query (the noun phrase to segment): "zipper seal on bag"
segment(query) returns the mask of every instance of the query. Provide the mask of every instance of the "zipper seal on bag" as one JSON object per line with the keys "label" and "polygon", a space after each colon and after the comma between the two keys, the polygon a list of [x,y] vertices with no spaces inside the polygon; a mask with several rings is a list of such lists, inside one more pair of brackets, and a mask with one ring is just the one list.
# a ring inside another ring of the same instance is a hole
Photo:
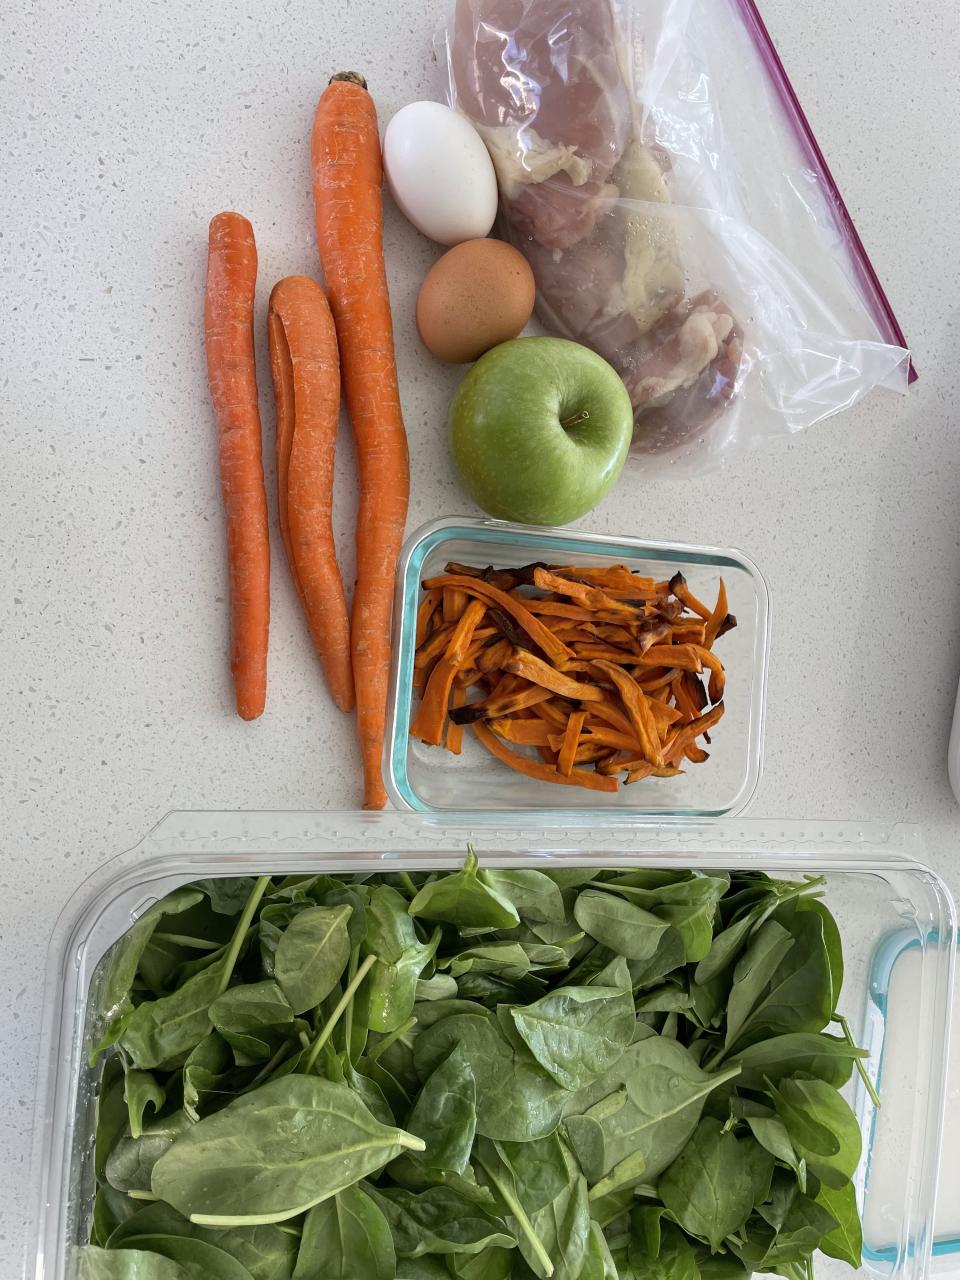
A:
{"label": "zipper seal on bag", "polygon": [[840,229],[850,249],[858,283],[885,341],[906,351],[908,358],[908,386],[919,378],[906,338],[828,164],[759,10],[756,0],[733,0],[792,126],[807,162],[821,176]]}

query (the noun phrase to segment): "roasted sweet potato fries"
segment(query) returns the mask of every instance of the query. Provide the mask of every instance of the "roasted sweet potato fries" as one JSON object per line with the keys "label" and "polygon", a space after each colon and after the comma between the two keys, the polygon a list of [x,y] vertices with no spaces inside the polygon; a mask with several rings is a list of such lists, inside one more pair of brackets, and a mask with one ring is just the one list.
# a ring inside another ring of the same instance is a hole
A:
{"label": "roasted sweet potato fries", "polygon": [[712,609],[691,593],[681,573],[666,582],[638,575],[622,564],[604,568],[535,564],[516,569],[482,569],[451,563],[444,574],[425,581],[417,622],[414,686],[421,699],[410,733],[425,743],[461,754],[463,727],[468,725],[480,743],[507,766],[533,779],[607,792],[648,777],[675,777],[685,763],[703,763],[710,757],[697,740],[710,743],[709,733],[724,714],[725,669],[713,651],[714,642],[735,626],[722,580]]}

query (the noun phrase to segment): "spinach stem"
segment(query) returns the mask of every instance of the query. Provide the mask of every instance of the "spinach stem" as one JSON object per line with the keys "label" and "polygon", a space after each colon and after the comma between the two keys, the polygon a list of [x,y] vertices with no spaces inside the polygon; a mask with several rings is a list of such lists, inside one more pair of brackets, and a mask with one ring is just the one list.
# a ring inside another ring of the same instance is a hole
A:
{"label": "spinach stem", "polygon": [[223,962],[223,969],[218,987],[218,994],[222,994],[227,990],[247,931],[270,881],[270,876],[260,876],[252,890],[236,927]]}
{"label": "spinach stem", "polygon": [[323,1047],[335,1029],[341,1017],[349,1005],[363,980],[376,961],[376,956],[368,954],[344,992],[314,1043],[303,1066],[303,1074],[310,1074]]}
{"label": "spinach stem", "polygon": [[[346,1011],[344,1019],[344,1049],[349,1060],[351,1058],[351,1046],[353,1022],[354,1006],[352,1000]],[[359,959],[359,945],[351,949],[347,973],[348,979],[348,985],[356,977]]]}
{"label": "spinach stem", "polygon": [[289,1042],[280,1046],[271,1058],[257,1074],[252,1081],[239,1091],[239,1095],[251,1092],[267,1079],[272,1073],[289,1055],[292,1046]]}
{"label": "spinach stem", "polygon": [[203,951],[214,951],[219,950],[222,944],[185,935],[156,931],[152,936],[157,939]]}
{"label": "spinach stem", "polygon": [[[859,1076],[874,1106],[879,1108],[881,1104],[879,1096],[872,1082],[860,1057],[854,1059]],[[852,1034],[848,1021],[845,1016],[834,1013],[834,1019],[840,1026],[845,1039],[851,1048],[857,1049],[856,1042]]]}
{"label": "spinach stem", "polygon": [[369,1061],[377,1061],[383,1053],[417,1023],[417,1018],[412,1016],[405,1022],[392,1032],[386,1035],[366,1056]]}
{"label": "spinach stem", "polygon": [[547,1280],[554,1274],[554,1267],[542,1242],[537,1235],[525,1210],[512,1190],[490,1167],[479,1153],[476,1157],[478,1163],[488,1176],[516,1220],[523,1233],[528,1239]]}
{"label": "spinach stem", "polygon": [[409,873],[405,871],[398,871],[397,877],[404,889],[410,894],[411,898],[416,897],[418,890]]}

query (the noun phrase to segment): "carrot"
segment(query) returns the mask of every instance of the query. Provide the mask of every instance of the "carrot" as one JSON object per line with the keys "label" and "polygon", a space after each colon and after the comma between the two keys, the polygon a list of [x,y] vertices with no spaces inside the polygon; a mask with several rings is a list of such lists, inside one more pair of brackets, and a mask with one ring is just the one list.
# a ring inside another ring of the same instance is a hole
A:
{"label": "carrot", "polygon": [[364,806],[376,809],[386,806],[381,765],[386,707],[394,581],[408,507],[409,473],[407,442],[400,406],[382,242],[382,165],[376,111],[362,78],[350,72],[333,78],[319,101],[312,136],[312,176],[317,238],[338,339],[345,398],[356,443],[360,486],[357,526],[357,578],[352,611],[351,646],[357,697],[358,728],[364,775]]}
{"label": "carrot", "polygon": [[349,712],[355,704],[350,649],[350,630],[345,593],[337,559],[331,517],[340,392],[339,364],[334,323],[323,291],[317,282],[305,276],[290,276],[278,282],[271,294],[268,315],[268,338],[277,409],[278,491],[281,529],[291,572],[306,614],[311,637],[322,662],[328,687],[338,708]]}
{"label": "carrot", "polygon": [[231,666],[238,714],[247,721],[261,716],[265,706],[269,623],[269,528],[263,472],[253,329],[253,314],[257,269],[257,255],[253,229],[248,220],[235,212],[218,213],[210,223],[204,323],[209,384],[219,438],[220,478],[226,517],[230,588],[231,636]]}

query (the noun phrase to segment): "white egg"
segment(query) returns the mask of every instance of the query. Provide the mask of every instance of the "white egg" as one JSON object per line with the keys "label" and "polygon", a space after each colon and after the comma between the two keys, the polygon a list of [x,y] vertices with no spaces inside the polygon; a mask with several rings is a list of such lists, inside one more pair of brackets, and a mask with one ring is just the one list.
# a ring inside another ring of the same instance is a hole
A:
{"label": "white egg", "polygon": [[424,100],[405,106],[390,120],[384,136],[383,149],[384,167],[390,192],[402,212],[423,234],[448,247],[489,234],[497,210],[497,187],[495,171],[487,149],[472,124],[445,104]]}

